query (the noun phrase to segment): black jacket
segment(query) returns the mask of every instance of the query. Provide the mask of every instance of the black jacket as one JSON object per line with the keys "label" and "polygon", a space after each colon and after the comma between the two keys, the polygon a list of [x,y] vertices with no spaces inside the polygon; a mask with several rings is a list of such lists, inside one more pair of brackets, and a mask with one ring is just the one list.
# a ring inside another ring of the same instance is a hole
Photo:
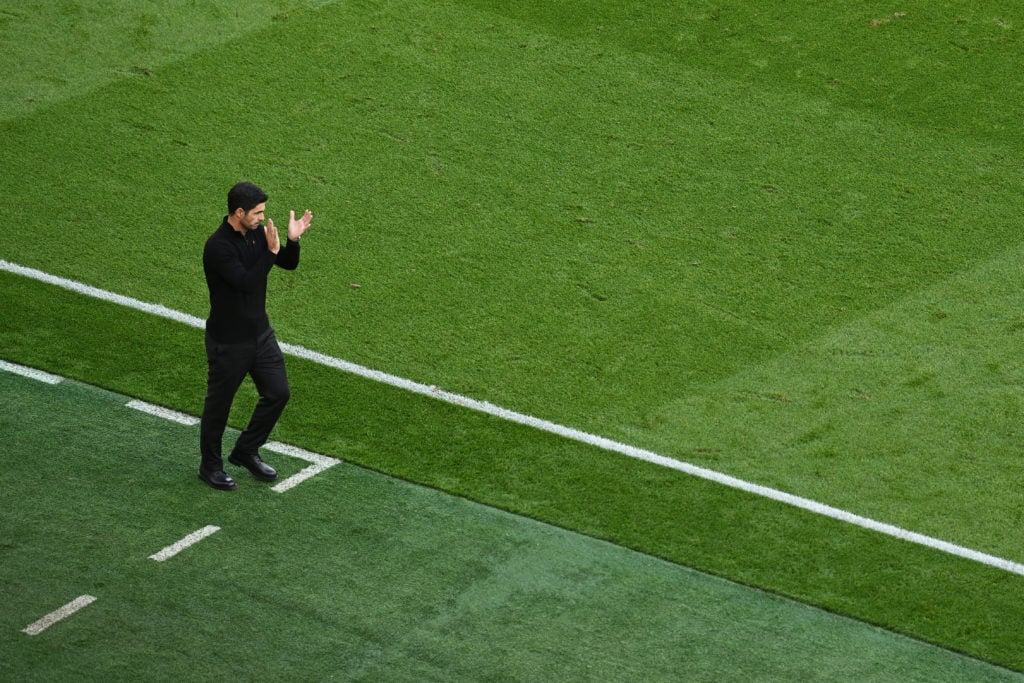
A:
{"label": "black jacket", "polygon": [[298,266],[300,251],[298,241],[283,240],[280,251],[275,255],[268,250],[264,228],[251,229],[244,237],[232,228],[225,217],[221,225],[206,242],[203,254],[203,265],[210,297],[210,312],[205,329],[215,341],[222,343],[235,343],[255,340],[271,326],[266,311],[266,296],[267,276],[274,265],[293,271]]}

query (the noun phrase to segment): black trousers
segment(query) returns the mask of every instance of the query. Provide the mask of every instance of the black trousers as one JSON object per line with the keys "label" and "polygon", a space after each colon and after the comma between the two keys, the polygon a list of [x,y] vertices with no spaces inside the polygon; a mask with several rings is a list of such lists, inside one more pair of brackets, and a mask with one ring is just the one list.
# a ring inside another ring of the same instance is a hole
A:
{"label": "black trousers", "polygon": [[244,458],[258,453],[258,449],[266,442],[290,397],[290,390],[283,355],[272,329],[268,329],[256,341],[234,344],[219,344],[206,333],[206,349],[208,361],[208,386],[201,421],[200,439],[201,467],[205,472],[223,469],[222,442],[231,407],[239,387],[247,374],[252,377],[259,394],[259,399],[248,425],[237,439],[233,452]]}

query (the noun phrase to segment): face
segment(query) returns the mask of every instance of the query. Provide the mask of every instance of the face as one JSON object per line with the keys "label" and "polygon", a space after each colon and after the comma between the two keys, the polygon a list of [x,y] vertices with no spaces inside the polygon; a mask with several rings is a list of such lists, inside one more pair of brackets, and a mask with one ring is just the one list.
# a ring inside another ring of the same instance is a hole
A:
{"label": "face", "polygon": [[266,202],[257,205],[245,213],[240,209],[236,209],[236,214],[239,223],[242,228],[247,231],[251,230],[255,228],[264,221],[264,217]]}

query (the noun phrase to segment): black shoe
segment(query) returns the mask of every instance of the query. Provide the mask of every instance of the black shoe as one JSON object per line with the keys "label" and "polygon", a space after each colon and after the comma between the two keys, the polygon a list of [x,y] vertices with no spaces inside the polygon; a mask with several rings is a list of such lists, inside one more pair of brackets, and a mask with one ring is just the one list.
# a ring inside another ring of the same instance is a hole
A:
{"label": "black shoe", "polygon": [[274,481],[277,477],[277,473],[275,469],[264,463],[258,454],[246,457],[232,453],[228,459],[231,464],[248,469],[254,477],[263,481]]}
{"label": "black shoe", "polygon": [[235,481],[222,470],[210,472],[206,472],[200,468],[199,473],[199,478],[215,489],[222,490],[233,490],[237,488]]}

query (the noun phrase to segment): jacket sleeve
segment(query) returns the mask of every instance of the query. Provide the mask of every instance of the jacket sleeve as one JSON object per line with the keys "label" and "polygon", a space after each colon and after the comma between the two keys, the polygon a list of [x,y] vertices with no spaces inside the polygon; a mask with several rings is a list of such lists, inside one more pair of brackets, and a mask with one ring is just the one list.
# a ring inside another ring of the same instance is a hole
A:
{"label": "jacket sleeve", "polygon": [[276,256],[276,265],[287,270],[293,270],[297,268],[300,258],[300,244],[298,240],[293,241],[287,239],[282,241],[281,248]]}

